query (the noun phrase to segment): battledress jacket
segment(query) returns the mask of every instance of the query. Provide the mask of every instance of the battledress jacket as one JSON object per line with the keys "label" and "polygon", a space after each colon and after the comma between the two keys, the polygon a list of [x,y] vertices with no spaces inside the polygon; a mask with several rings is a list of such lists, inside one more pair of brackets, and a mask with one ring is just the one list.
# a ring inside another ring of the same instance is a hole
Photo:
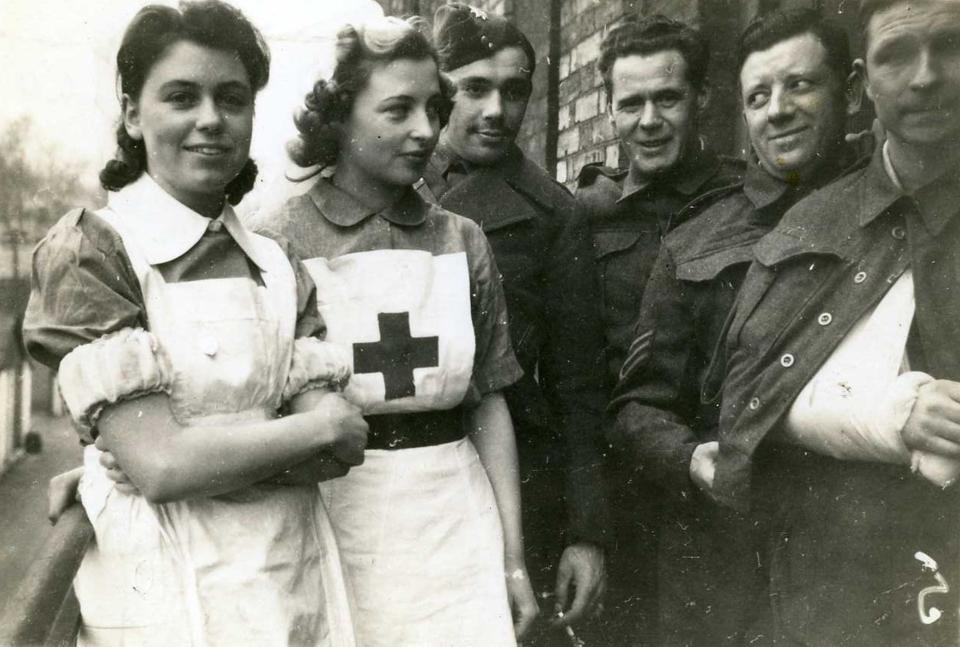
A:
{"label": "battledress jacket", "polygon": [[858,321],[873,308],[907,268],[912,267],[916,309],[907,351],[910,366],[938,379],[960,380],[960,175],[950,171],[908,197],[897,189],[886,173],[879,147],[868,165],[800,201],[754,248],[756,257],[742,285],[721,352],[708,379],[708,390],[722,391],[719,456],[713,494],[723,502],[751,512],[757,522],[767,524],[770,595],[774,635],[805,644],[905,645],[956,644],[956,593],[928,602],[950,612],[938,623],[923,627],[917,614],[917,588],[934,584],[913,556],[918,549],[935,558],[956,592],[960,547],[959,501],[956,486],[943,490],[911,473],[908,465],[838,460],[779,442],[777,433],[797,396]]}
{"label": "battledress jacket", "polygon": [[660,645],[709,645],[736,644],[744,635],[759,589],[749,526],[737,512],[721,508],[700,492],[688,474],[693,451],[699,444],[717,439],[718,401],[701,402],[702,384],[740,285],[753,258],[753,245],[776,225],[782,215],[803,196],[832,177],[842,164],[839,159],[804,185],[792,185],[770,175],[755,163],[748,168],[744,182],[707,192],[688,207],[697,213],[666,236],[646,289],[633,338],[610,409],[616,420],[609,435],[612,447],[625,455],[626,463],[644,479],[657,485],[665,503],[658,533],[658,592],[660,619]]}
{"label": "battledress jacket", "polygon": [[701,402],[702,385],[717,343],[743,277],[753,259],[752,246],[776,225],[782,214],[810,189],[792,187],[754,166],[747,172],[745,182],[707,192],[690,206],[701,213],[667,234],[648,282],[627,357],[621,371],[610,409],[616,419],[610,441],[629,455],[629,460],[647,479],[655,482],[675,502],[691,500],[695,490],[689,476],[689,464],[695,446],[716,439],[719,402]]}
{"label": "battledress jacket", "polygon": [[704,193],[742,181],[744,170],[742,161],[719,157],[707,151],[668,175],[644,186],[637,186],[627,171],[618,171],[596,164],[584,166],[577,180],[576,200],[579,214],[588,221],[591,232],[600,294],[600,306],[605,339],[604,360],[608,389],[614,388],[632,336],[633,327],[647,282],[665,235],[695,212],[684,208]]}
{"label": "battledress jacket", "polygon": [[529,474],[542,473],[552,467],[563,466],[563,485],[551,491],[557,497],[565,497],[568,522],[566,541],[604,544],[608,525],[603,480],[602,414],[605,404],[599,360],[602,342],[587,225],[576,217],[572,195],[514,147],[503,161],[493,167],[468,167],[441,145],[435,153],[418,188],[423,196],[478,223],[489,240],[502,276],[508,311],[510,332],[515,352],[525,376],[505,393],[516,428],[521,467]]}

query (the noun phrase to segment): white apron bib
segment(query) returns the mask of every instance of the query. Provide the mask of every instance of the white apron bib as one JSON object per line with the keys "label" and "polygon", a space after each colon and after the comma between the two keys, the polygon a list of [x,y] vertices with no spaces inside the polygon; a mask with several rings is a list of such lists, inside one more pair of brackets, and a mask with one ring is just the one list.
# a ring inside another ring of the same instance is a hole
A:
{"label": "white apron bib", "polygon": [[[227,495],[155,505],[115,490],[97,462],[97,449],[88,447],[80,496],[96,531],[96,541],[85,556],[75,583],[83,614],[80,645],[294,645],[336,647],[355,645],[349,608],[335,540],[316,488],[257,485]],[[266,238],[251,236],[267,265],[262,273],[263,287],[246,277],[168,283],[146,260],[121,217],[107,209],[97,213],[119,232],[141,285],[150,329],[172,361],[175,376],[170,403],[179,422],[188,425],[271,419],[278,408],[291,357],[296,317],[296,285],[289,261],[277,245]]]}
{"label": "white apron bib", "polygon": [[[363,647],[511,647],[516,646],[504,579],[503,540],[498,509],[488,477],[470,440],[464,439],[439,445],[393,450],[366,450],[364,465],[352,468],[346,477],[321,484],[354,596],[358,643]],[[421,250],[374,250],[331,259],[317,258],[304,261],[317,285],[319,309],[327,326],[327,341],[343,345],[353,360],[353,376],[345,394],[367,414],[408,413],[450,409],[461,404],[471,379],[475,349],[467,259],[463,253],[436,256]]]}

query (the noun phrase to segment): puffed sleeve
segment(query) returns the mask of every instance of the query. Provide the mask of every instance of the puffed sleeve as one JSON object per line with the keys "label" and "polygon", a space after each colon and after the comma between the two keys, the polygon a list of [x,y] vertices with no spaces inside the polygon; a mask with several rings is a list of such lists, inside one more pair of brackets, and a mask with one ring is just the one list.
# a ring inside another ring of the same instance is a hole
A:
{"label": "puffed sleeve", "polygon": [[63,217],[49,232],[34,250],[32,262],[32,286],[23,326],[25,348],[30,356],[56,370],[62,359],[76,347],[125,328],[147,327],[144,303],[139,284],[127,257],[120,238],[108,224],[93,213],[77,210]]}
{"label": "puffed sleeve", "polygon": [[295,340],[290,370],[283,393],[283,400],[287,401],[306,391],[319,388],[338,389],[342,388],[351,375],[350,360],[346,350],[340,346],[311,337],[302,337]]}
{"label": "puffed sleeve", "polygon": [[62,359],[58,373],[59,389],[84,442],[92,442],[96,436],[92,432],[103,409],[107,406],[153,393],[169,393],[173,378],[172,365],[152,334],[142,329],[127,328],[104,336],[94,341],[76,347]]}
{"label": "puffed sleeve", "polygon": [[467,252],[470,269],[472,317],[475,332],[476,344],[471,390],[473,394],[468,394],[467,403],[484,395],[501,390],[519,380],[524,373],[514,354],[508,327],[507,309],[501,279],[490,245],[482,231],[473,223],[464,219],[467,227],[465,231]]}
{"label": "puffed sleeve", "polygon": [[254,224],[253,228],[256,233],[270,238],[278,244],[287,256],[294,271],[298,296],[298,316],[291,365],[282,398],[285,402],[309,390],[322,388],[341,389],[351,375],[350,360],[345,350],[336,345],[323,341],[326,332],[325,325],[318,309],[315,283],[288,239],[267,226]]}

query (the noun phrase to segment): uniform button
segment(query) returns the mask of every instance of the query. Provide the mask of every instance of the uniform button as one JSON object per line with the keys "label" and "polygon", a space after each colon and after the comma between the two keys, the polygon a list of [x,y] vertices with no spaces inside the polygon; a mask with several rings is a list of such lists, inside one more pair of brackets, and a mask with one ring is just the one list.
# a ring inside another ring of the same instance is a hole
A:
{"label": "uniform button", "polygon": [[906,231],[904,227],[900,226],[896,226],[892,228],[891,233],[892,237],[897,240],[903,240],[906,236]]}
{"label": "uniform button", "polygon": [[757,410],[760,405],[760,399],[755,397],[750,400],[749,405],[748,405],[750,410]]}
{"label": "uniform button", "polygon": [[200,339],[199,343],[201,351],[208,356],[212,357],[215,356],[219,348],[219,345],[216,338],[211,336],[205,336]]}
{"label": "uniform button", "polygon": [[795,357],[791,354],[787,353],[780,358],[780,362],[783,367],[788,368],[794,365],[795,361]]}
{"label": "uniform button", "polygon": [[222,221],[218,220],[212,220],[208,222],[207,230],[211,232],[217,232],[221,230],[223,226]]}
{"label": "uniform button", "polygon": [[825,312],[820,314],[818,318],[818,322],[821,326],[825,326],[829,325],[832,321],[832,316],[829,312]]}
{"label": "uniform button", "polygon": [[858,284],[863,283],[866,279],[866,273],[862,271],[855,273],[854,280],[854,282]]}

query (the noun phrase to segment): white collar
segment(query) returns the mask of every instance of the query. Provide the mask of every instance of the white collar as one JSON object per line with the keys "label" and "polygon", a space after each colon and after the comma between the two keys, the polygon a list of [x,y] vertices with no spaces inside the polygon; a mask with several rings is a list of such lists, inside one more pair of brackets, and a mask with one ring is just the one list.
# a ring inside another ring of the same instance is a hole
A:
{"label": "white collar", "polygon": [[898,190],[905,193],[903,185],[893,165],[889,152],[889,140],[885,140],[882,147],[882,156],[884,168],[889,178]]}
{"label": "white collar", "polygon": [[[124,219],[124,224],[132,231],[149,264],[156,265],[168,262],[180,257],[197,244],[212,221],[196,212],[177,200],[163,189],[146,172],[139,179],[117,191],[108,194],[108,207]],[[267,265],[259,259],[256,246],[250,238],[250,234],[242,225],[229,204],[225,202],[222,213],[216,220],[220,221],[242,250],[262,271]]]}

